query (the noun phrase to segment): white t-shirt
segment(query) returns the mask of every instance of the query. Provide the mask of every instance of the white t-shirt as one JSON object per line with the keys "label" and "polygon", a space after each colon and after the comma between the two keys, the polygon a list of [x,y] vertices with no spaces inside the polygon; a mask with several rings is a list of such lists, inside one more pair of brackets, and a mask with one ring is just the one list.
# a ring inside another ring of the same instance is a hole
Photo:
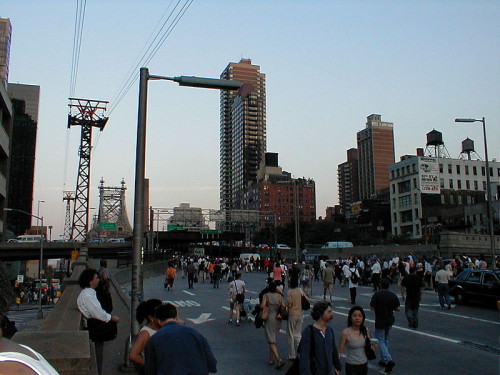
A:
{"label": "white t-shirt", "polygon": [[79,310],[87,319],[92,318],[106,322],[107,322],[111,319],[111,315],[106,312],[102,307],[96,296],[96,291],[92,288],[88,287],[83,289],[80,293],[77,299],[77,305]]}
{"label": "white t-shirt", "polygon": [[377,262],[376,262],[372,265],[371,269],[373,274],[380,274],[381,272],[381,268],[379,263]]}

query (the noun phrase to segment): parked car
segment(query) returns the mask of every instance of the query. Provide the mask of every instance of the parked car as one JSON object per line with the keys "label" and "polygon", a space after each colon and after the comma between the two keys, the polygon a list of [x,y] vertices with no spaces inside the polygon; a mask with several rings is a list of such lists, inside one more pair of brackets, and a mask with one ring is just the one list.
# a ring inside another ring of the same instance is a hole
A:
{"label": "parked car", "polygon": [[496,302],[500,300],[500,271],[466,269],[459,274],[456,278],[449,281],[450,290],[450,294],[455,298],[455,302],[459,304],[467,302],[469,300],[477,300],[497,303]]}
{"label": "parked car", "polygon": [[259,249],[264,250],[269,250],[269,245],[265,244],[259,244],[258,247]]}
{"label": "parked car", "polygon": [[276,244],[276,249],[281,250],[289,250],[291,249],[288,245],[284,244]]}

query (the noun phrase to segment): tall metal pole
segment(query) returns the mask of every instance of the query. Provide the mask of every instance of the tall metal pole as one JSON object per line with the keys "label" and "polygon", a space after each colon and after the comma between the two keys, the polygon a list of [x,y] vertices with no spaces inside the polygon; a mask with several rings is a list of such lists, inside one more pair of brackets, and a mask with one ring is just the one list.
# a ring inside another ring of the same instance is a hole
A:
{"label": "tall metal pole", "polygon": [[143,294],[141,260],[144,232],[144,201],[145,179],[146,130],[147,97],[149,70],[144,67],[140,69],[140,79],[137,132],[136,159],[134,205],[133,249],[132,260],[131,312],[131,335],[137,335],[139,330],[139,325],[135,318],[135,312],[138,305],[139,301]]}
{"label": "tall metal pole", "polygon": [[485,154],[486,177],[487,193],[487,210],[489,225],[490,240],[490,244],[492,255],[492,265],[494,271],[496,269],[495,246],[494,223],[491,190],[491,185],[489,163],[487,145],[487,140],[485,122],[485,117],[482,117],[481,123],[482,121],[484,142]]}
{"label": "tall metal pole", "polygon": [[[42,276],[43,255],[43,250],[44,238],[40,239],[40,257],[39,264],[38,277],[40,282],[39,293],[39,309],[37,315],[37,319],[43,319],[42,300],[42,280],[41,276]],[[36,220],[40,219],[41,221],[42,227],[43,229],[43,217],[39,218],[38,216]],[[42,234],[43,236],[43,231]]]}
{"label": "tall metal pole", "polygon": [[293,186],[294,202],[295,230],[295,249],[296,261],[298,264],[299,260],[300,238],[299,209],[299,197],[297,184],[297,180],[293,180]]}

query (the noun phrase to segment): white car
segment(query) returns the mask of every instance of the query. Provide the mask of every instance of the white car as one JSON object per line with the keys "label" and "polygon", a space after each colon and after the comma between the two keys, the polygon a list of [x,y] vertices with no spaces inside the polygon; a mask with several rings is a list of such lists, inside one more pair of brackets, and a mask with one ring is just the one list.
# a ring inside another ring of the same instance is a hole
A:
{"label": "white car", "polygon": [[276,249],[283,250],[289,250],[291,249],[288,245],[284,244],[276,244]]}

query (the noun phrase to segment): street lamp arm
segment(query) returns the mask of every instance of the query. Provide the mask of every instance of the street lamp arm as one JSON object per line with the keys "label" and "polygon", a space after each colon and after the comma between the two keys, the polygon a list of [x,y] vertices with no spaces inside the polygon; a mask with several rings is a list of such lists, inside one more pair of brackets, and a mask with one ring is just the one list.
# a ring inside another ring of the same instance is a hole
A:
{"label": "street lamp arm", "polygon": [[8,211],[19,212],[27,215],[33,217],[38,220],[42,220],[43,222],[43,217],[40,217],[36,215],[29,213],[29,212],[17,209],[9,208],[4,208],[4,211]]}
{"label": "street lamp arm", "polygon": [[455,122],[460,123],[469,123],[478,122],[482,122],[483,120],[468,118],[457,118],[456,117]]}
{"label": "street lamp arm", "polygon": [[200,77],[190,76],[185,76],[171,77],[155,75],[149,75],[148,78],[150,80],[168,80],[176,82],[181,86],[185,86],[203,88],[217,89],[228,90],[238,90],[242,86],[241,82],[235,80],[217,79]]}

